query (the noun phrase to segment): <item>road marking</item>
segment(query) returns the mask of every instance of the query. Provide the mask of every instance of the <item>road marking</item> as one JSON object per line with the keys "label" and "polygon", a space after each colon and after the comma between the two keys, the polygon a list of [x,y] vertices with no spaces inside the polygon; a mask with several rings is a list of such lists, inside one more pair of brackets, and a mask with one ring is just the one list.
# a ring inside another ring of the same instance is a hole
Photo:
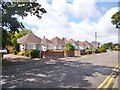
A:
{"label": "road marking", "polygon": [[117,85],[118,81],[118,77],[117,77],[114,84],[112,88],[114,88],[112,89],[119,87]]}
{"label": "road marking", "polygon": [[112,75],[112,76],[108,81],[108,82],[104,87],[104,88],[108,88],[111,84],[115,76],[116,75]]}
{"label": "road marking", "polygon": [[[111,83],[112,82],[115,76],[115,75],[113,75],[116,72],[113,70],[113,72],[100,84],[96,90],[102,89],[101,88],[108,88]],[[119,69],[120,66],[120,63],[115,67],[115,70]],[[107,83],[107,84],[106,83]],[[105,84],[106,84],[106,85]]]}

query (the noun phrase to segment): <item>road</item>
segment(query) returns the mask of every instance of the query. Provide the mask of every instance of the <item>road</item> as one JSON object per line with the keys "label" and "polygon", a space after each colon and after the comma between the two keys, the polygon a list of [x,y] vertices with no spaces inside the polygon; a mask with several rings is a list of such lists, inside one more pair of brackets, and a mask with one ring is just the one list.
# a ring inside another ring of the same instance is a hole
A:
{"label": "road", "polygon": [[111,69],[114,69],[118,63],[118,52],[110,52],[108,53],[104,53],[92,55],[88,55],[80,57],[71,58],[65,59],[60,59],[49,61],[48,59],[46,60],[25,60],[21,58],[21,61],[15,63],[15,65],[13,61],[12,65],[4,66],[3,65],[3,70],[2,81],[1,81],[3,89],[4,88],[96,88],[111,74],[113,70]]}

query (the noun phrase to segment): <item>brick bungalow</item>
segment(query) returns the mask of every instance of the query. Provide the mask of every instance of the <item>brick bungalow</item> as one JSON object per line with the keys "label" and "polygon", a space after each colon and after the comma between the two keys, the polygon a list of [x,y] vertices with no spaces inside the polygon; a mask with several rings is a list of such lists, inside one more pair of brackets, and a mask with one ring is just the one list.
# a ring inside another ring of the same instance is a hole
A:
{"label": "brick bungalow", "polygon": [[17,41],[20,45],[20,51],[23,51],[27,49],[37,49],[42,51],[51,50],[63,50],[64,45],[67,43],[71,43],[75,48],[75,50],[79,50],[84,48],[84,49],[88,48],[92,49],[93,47],[93,45],[87,41],[81,42],[82,41],[77,41],[76,43],[76,41],[72,39],[66,40],[66,38],[61,39],[57,37],[55,37],[50,40],[46,38],[45,39],[45,35],[43,39],[42,39],[38,37],[32,33],[28,33],[28,34],[18,39]]}
{"label": "brick bungalow", "polygon": [[22,51],[23,51],[27,49],[36,49],[41,50],[41,38],[37,37],[37,36],[30,32],[31,33],[29,33],[22,37],[17,40],[17,41],[20,45],[20,46],[19,50]]}
{"label": "brick bungalow", "polygon": [[53,42],[54,46],[54,50],[62,50],[64,46],[65,43],[64,40],[61,39],[57,37],[55,37],[50,40]]}
{"label": "brick bungalow", "polygon": [[86,48],[93,49],[93,45],[87,41],[85,40],[83,43],[85,48],[86,50]]}

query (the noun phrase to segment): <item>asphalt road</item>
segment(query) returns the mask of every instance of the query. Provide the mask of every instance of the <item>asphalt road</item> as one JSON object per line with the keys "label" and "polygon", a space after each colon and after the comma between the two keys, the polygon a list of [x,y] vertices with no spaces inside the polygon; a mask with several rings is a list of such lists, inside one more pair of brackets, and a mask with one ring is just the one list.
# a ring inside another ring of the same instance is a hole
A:
{"label": "asphalt road", "polygon": [[[93,55],[90,55],[79,57],[65,59],[61,59],[53,60],[51,61],[47,59],[45,60],[29,60],[21,58],[18,58],[17,61],[18,60],[17,62],[15,61],[6,66],[3,66],[2,74],[4,74],[0,77],[2,77],[1,83],[3,88],[97,88],[106,78],[108,76],[111,74],[112,70],[118,63],[118,52],[108,52],[110,53],[105,53]],[[15,57],[14,60],[17,60],[16,59]]]}

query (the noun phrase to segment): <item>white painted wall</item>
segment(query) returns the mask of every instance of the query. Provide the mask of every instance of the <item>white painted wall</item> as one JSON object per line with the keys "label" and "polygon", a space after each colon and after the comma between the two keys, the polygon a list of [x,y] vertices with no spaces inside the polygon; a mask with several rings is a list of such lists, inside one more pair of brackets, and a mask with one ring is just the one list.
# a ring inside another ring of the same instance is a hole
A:
{"label": "white painted wall", "polygon": [[25,49],[25,45],[24,44],[20,44],[20,48],[19,49],[20,51],[24,51]]}

